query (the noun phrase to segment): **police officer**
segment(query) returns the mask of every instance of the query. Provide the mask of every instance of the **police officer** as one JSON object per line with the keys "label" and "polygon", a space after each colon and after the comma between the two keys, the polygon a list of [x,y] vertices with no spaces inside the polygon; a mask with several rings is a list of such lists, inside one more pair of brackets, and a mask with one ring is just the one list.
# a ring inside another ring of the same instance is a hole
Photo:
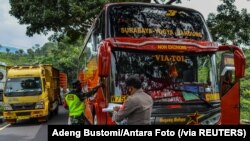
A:
{"label": "police officer", "polygon": [[99,88],[103,85],[99,85],[91,90],[91,91],[86,93],[82,93],[82,91],[81,82],[78,80],[74,80],[72,84],[72,91],[67,94],[66,94],[64,102],[64,107],[69,110],[69,114],[70,120],[71,125],[84,125],[86,118],[84,114],[85,108],[85,106],[84,99],[91,96],[97,92],[98,88]]}
{"label": "police officer", "polygon": [[140,79],[134,76],[131,76],[125,81],[127,89],[129,96],[127,100],[128,101],[125,101],[123,106],[121,107],[123,108],[115,107],[114,110],[112,118],[115,122],[120,122],[125,119],[127,119],[127,124],[130,125],[147,125],[151,124],[150,118],[151,116],[153,101],[150,95],[149,95],[142,90],[141,82]]}

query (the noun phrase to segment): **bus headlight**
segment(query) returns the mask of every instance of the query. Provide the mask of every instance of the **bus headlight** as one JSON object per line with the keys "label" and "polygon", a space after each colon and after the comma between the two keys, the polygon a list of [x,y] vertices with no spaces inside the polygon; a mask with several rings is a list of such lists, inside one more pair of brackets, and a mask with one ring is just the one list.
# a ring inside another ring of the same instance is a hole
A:
{"label": "bus headlight", "polygon": [[4,103],[4,111],[9,111],[13,110],[13,109],[10,104],[6,103],[5,105]]}
{"label": "bus headlight", "polygon": [[219,122],[221,115],[221,113],[218,113],[214,115],[205,120],[200,123],[202,125],[214,125]]}
{"label": "bus headlight", "polygon": [[43,109],[44,107],[44,101],[43,100],[38,102],[37,101],[35,108],[36,109]]}

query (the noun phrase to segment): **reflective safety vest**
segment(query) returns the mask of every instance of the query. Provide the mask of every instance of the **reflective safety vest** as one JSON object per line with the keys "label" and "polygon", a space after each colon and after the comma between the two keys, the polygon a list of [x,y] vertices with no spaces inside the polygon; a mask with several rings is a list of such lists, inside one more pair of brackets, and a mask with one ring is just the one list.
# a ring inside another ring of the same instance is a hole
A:
{"label": "reflective safety vest", "polygon": [[86,107],[84,102],[80,100],[78,96],[75,94],[67,94],[65,98],[67,104],[69,109],[69,116],[80,116],[83,112],[84,114],[85,108]]}

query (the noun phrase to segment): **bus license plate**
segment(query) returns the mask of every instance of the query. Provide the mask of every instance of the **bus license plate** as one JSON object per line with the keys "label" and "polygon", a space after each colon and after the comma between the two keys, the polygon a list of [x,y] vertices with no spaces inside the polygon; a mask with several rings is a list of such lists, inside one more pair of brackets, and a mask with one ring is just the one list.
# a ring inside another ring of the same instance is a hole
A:
{"label": "bus license plate", "polygon": [[111,102],[116,103],[123,103],[127,98],[127,96],[111,96]]}

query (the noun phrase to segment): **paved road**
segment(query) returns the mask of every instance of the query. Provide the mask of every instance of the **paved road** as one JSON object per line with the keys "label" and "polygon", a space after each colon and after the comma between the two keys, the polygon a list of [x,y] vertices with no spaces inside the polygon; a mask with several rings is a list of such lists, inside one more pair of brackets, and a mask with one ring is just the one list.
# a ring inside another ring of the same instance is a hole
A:
{"label": "paved road", "polygon": [[58,116],[55,116],[50,119],[48,123],[39,123],[32,121],[26,121],[18,123],[14,125],[10,125],[5,123],[4,124],[0,124],[0,141],[48,141],[47,135],[48,137],[48,124],[51,125],[63,125],[67,124],[67,111],[62,107],[60,107]]}

